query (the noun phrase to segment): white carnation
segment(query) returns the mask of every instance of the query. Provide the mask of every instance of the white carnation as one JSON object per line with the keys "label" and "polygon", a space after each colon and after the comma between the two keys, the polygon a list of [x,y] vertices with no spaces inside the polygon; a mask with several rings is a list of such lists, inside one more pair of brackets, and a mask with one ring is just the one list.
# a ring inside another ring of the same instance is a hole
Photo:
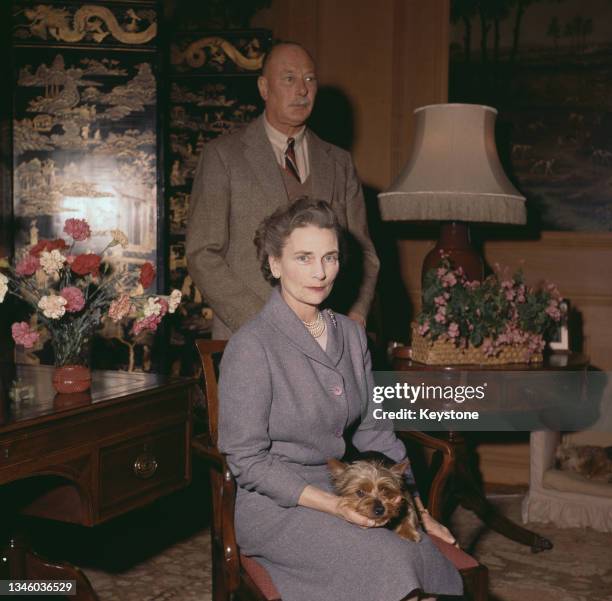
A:
{"label": "white carnation", "polygon": [[55,249],[50,252],[44,250],[40,256],[40,263],[44,271],[48,275],[55,275],[62,268],[66,258],[61,254],[59,250]]}
{"label": "white carnation", "polygon": [[8,279],[4,274],[0,273],[0,303],[2,303],[8,291]]}
{"label": "white carnation", "polygon": [[173,289],[171,293],[168,300],[168,309],[169,313],[174,313],[179,305],[181,301],[182,295],[181,291],[177,289]]}
{"label": "white carnation", "polygon": [[161,314],[162,308],[158,297],[149,297],[143,309],[144,311],[144,316],[147,317],[151,315],[155,315],[157,316]]}
{"label": "white carnation", "polygon": [[49,295],[41,298],[38,304],[38,306],[43,312],[45,316],[51,319],[60,319],[65,313],[65,305],[67,304],[67,300],[61,296],[55,295]]}

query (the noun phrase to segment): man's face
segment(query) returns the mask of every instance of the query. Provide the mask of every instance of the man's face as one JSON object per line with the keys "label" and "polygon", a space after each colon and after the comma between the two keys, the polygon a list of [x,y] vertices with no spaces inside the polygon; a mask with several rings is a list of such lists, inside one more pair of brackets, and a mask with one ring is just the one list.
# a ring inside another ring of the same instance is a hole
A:
{"label": "man's face", "polygon": [[305,122],[311,114],[317,90],[317,83],[314,63],[306,52],[298,46],[286,45],[276,49],[268,61],[264,74],[258,78],[258,87],[266,106],[266,116],[270,125],[289,136],[294,134]]}

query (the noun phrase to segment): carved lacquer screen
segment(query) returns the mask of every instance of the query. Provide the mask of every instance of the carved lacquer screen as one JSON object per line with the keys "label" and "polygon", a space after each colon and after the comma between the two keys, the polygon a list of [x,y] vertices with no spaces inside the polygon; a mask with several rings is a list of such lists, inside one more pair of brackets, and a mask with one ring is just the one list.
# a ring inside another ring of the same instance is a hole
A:
{"label": "carved lacquer screen", "polygon": [[[87,218],[93,232],[90,249],[99,253],[108,242],[110,229],[122,229],[129,237],[129,246],[111,248],[118,263],[139,265],[146,261],[163,266],[158,250],[158,150],[157,115],[159,50],[157,3],[148,1],[89,3],[48,1],[44,4],[15,1],[13,5],[14,101],[13,141],[13,207],[16,224],[15,253],[18,257],[39,240],[65,236],[62,230],[65,218]],[[102,334],[108,341],[114,338],[130,349],[130,358],[111,366],[133,366],[133,343],[129,329],[111,323]]]}
{"label": "carved lacquer screen", "polygon": [[270,32],[263,30],[236,30],[224,32],[176,34],[171,45],[170,59],[169,120],[169,145],[167,152],[166,191],[169,209],[170,254],[169,261],[171,286],[183,291],[183,302],[174,320],[172,330],[173,372],[186,374],[191,373],[193,366],[193,339],[209,335],[212,321],[212,312],[206,305],[187,272],[184,243],[191,189],[199,156],[204,145],[219,136],[231,133],[244,126],[261,112],[262,105],[257,88],[257,78],[261,71],[263,56],[270,42]]}

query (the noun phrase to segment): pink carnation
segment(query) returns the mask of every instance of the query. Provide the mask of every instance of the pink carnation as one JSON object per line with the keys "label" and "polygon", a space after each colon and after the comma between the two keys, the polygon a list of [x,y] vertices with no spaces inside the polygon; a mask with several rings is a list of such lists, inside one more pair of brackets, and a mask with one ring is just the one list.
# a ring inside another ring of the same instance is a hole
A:
{"label": "pink carnation", "polygon": [[434,301],[436,306],[443,306],[447,304],[447,300],[446,300],[445,296],[441,295],[436,297],[435,296]]}
{"label": "pink carnation", "polygon": [[65,221],[64,232],[70,236],[76,241],[84,241],[91,237],[91,230],[86,220],[71,218]]}
{"label": "pink carnation", "polygon": [[447,332],[448,336],[452,339],[453,339],[459,336],[459,327],[457,323],[453,322],[449,325]]}
{"label": "pink carnation", "polygon": [[436,322],[440,323],[444,323],[446,320],[446,307],[442,306],[443,307],[439,307],[437,312],[434,318]]}
{"label": "pink carnation", "polygon": [[60,290],[60,295],[65,298],[67,302],[64,309],[68,312],[77,312],[83,309],[85,305],[85,301],[84,296],[80,288],[74,287],[66,287]]}
{"label": "pink carnation", "polygon": [[39,338],[39,334],[34,330],[32,330],[27,322],[14,322],[11,328],[12,332],[12,336],[16,344],[22,345],[27,349],[32,348]]}
{"label": "pink carnation", "polygon": [[457,279],[454,273],[450,272],[449,272],[441,278],[442,283],[444,287],[451,287],[457,284]]}
{"label": "pink carnation", "polygon": [[136,335],[140,334],[143,330],[148,330],[155,332],[161,320],[160,316],[152,314],[144,318],[135,322],[133,328],[133,333]]}
{"label": "pink carnation", "polygon": [[556,301],[551,301],[545,310],[546,313],[555,321],[560,321],[562,315],[558,305]]}
{"label": "pink carnation", "polygon": [[430,324],[428,320],[422,324],[418,326],[418,332],[421,336],[425,336],[429,330],[430,326]]}
{"label": "pink carnation", "polygon": [[30,254],[28,254],[16,265],[15,270],[18,275],[25,276],[30,276],[34,274],[40,267],[40,263],[38,258]]}
{"label": "pink carnation", "polygon": [[109,308],[108,314],[111,319],[115,322],[119,322],[126,316],[130,313],[132,307],[130,299],[127,295],[122,295],[120,298],[112,302]]}

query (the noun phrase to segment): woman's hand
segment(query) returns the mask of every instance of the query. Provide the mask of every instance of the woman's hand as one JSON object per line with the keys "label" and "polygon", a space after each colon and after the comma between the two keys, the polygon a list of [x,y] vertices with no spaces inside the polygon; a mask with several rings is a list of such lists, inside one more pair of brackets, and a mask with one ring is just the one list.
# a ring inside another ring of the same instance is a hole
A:
{"label": "woman's hand", "polygon": [[429,534],[457,547],[459,546],[455,538],[448,528],[438,522],[425,510],[421,512],[421,518],[425,531]]}
{"label": "woman's hand", "polygon": [[375,526],[375,521],[364,516],[343,503],[341,502],[341,498],[338,497],[336,512],[335,514],[339,517],[344,519],[349,522],[365,528],[369,528]]}
{"label": "woman's hand", "polygon": [[362,527],[371,527],[375,524],[374,520],[368,518],[355,511],[342,502],[341,497],[308,484],[302,492],[298,501],[299,505],[325,512]]}

